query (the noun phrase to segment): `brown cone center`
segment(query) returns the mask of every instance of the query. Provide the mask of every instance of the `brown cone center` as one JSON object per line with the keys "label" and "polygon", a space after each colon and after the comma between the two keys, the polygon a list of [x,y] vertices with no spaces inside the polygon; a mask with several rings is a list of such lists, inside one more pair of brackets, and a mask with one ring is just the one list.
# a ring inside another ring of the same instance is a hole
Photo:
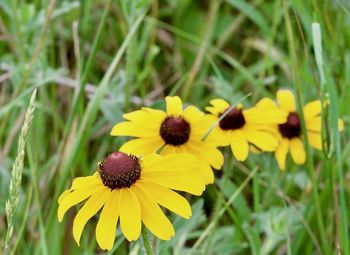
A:
{"label": "brown cone center", "polygon": [[136,156],[126,154],[122,152],[113,152],[101,162],[98,165],[99,169],[98,170],[102,181],[104,185],[112,189],[119,189],[129,187],[133,184],[140,178],[141,172],[141,168],[139,160]]}
{"label": "brown cone center", "polygon": [[172,117],[167,117],[162,123],[160,129],[160,136],[162,137],[166,144],[170,144],[175,146],[183,144],[187,142],[189,138],[191,130],[190,124],[183,118],[181,117],[176,117],[170,116]]}
{"label": "brown cone center", "polygon": [[[232,108],[229,113],[220,121],[219,125],[221,129],[226,130],[233,130],[238,129],[244,126],[246,122],[245,119],[243,115],[242,109]],[[230,108],[227,108],[224,112],[223,114],[227,112]]]}
{"label": "brown cone center", "polygon": [[280,124],[279,126],[279,130],[283,137],[285,137],[289,139],[300,136],[301,132],[300,118],[296,112],[293,112],[289,114],[287,120],[284,124]]}

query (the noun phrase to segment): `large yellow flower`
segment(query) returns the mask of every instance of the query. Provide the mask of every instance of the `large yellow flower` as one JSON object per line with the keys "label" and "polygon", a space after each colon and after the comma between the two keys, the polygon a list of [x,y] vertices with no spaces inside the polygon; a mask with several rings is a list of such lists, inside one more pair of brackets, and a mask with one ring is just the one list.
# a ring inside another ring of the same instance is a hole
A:
{"label": "large yellow flower", "polygon": [[[286,158],[289,151],[293,160],[296,164],[303,164],[306,159],[306,155],[302,139],[302,134],[300,117],[296,109],[295,99],[293,93],[289,90],[279,90],[277,93],[277,105],[273,100],[266,98],[264,99],[264,103],[259,106],[265,109],[274,109],[277,107],[282,110],[288,115],[287,120],[276,127],[277,134],[280,140],[279,145],[275,152],[275,157],[281,170],[284,170],[286,165]],[[320,99],[307,103],[303,108],[303,113],[305,120],[307,132],[307,136],[310,146],[318,150],[322,150],[321,129],[321,116],[320,116],[322,108]],[[339,131],[343,130],[343,121],[339,119]]]}
{"label": "large yellow flower", "polygon": [[70,189],[63,192],[59,199],[58,218],[61,222],[67,210],[76,204],[87,200],[76,216],[73,223],[73,235],[79,246],[82,231],[88,220],[103,208],[96,227],[96,238],[99,245],[102,249],[112,250],[115,238],[117,223],[120,222],[121,231],[130,242],[139,238],[141,227],[141,222],[157,237],[164,240],[169,240],[175,233],[172,225],[159,206],[160,205],[185,218],[189,218],[191,214],[191,209],[187,200],[172,190],[184,191],[196,195],[201,195],[205,187],[201,177],[192,170],[196,167],[197,161],[195,157],[187,153],[175,155],[161,156],[154,153],[141,158],[121,152],[114,152],[98,164],[98,170],[94,175],[86,177],[79,177],[74,180]]}
{"label": "large yellow flower", "polygon": [[[231,108],[231,105],[223,99],[214,99],[209,102],[213,105],[205,108],[212,114],[212,122],[217,122],[224,113],[227,114],[219,123],[211,134],[209,135],[208,140],[211,143],[216,143],[220,146],[225,146],[230,145],[233,154],[237,160],[242,161],[248,157],[250,143],[261,151],[274,151],[278,145],[278,140],[273,134],[271,124],[283,123],[286,119],[287,115],[278,109],[261,110],[257,107],[252,107],[244,110],[242,104],[240,104],[235,108]],[[228,109],[231,112],[227,113]]]}
{"label": "large yellow flower", "polygon": [[165,97],[166,103],[167,111],[157,110],[149,108],[145,108],[129,113],[122,115],[127,121],[115,125],[111,131],[111,135],[118,136],[132,136],[138,138],[127,142],[120,148],[124,151],[137,153],[139,155],[146,155],[150,153],[155,152],[162,148],[160,153],[164,155],[188,152],[197,157],[199,166],[197,170],[203,178],[206,184],[213,183],[214,177],[211,167],[220,169],[223,163],[223,156],[217,148],[206,143],[201,140],[209,127],[205,114],[200,111],[194,106],[189,106],[184,109],[180,98],[176,96],[172,97]]}

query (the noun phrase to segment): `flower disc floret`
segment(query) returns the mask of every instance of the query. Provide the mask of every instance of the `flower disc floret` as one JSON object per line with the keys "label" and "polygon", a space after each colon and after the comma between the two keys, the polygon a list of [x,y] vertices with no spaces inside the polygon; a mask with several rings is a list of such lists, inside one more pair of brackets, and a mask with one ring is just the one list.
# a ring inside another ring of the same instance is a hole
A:
{"label": "flower disc floret", "polygon": [[133,184],[140,178],[141,174],[141,169],[140,165],[139,160],[136,156],[132,155],[128,155],[122,152],[113,152],[101,162],[98,165],[99,169],[98,170],[102,183],[106,186],[112,189],[117,189],[130,187]]}
{"label": "flower disc floret", "polygon": [[299,137],[301,134],[301,128],[299,115],[295,112],[291,112],[293,113],[289,113],[287,120],[285,123],[279,125],[279,130],[282,136],[290,139],[295,137]]}
{"label": "flower disc floret", "polygon": [[181,145],[187,142],[190,136],[191,128],[189,123],[182,117],[178,117],[170,116],[165,119],[162,123],[160,127],[160,136],[162,137],[166,144],[170,144],[176,146]]}
{"label": "flower disc floret", "polygon": [[227,108],[224,112],[223,114],[230,110],[230,111],[220,122],[219,124],[221,129],[226,130],[234,130],[242,128],[245,124],[246,122],[242,112],[242,109],[232,108],[234,109]]}

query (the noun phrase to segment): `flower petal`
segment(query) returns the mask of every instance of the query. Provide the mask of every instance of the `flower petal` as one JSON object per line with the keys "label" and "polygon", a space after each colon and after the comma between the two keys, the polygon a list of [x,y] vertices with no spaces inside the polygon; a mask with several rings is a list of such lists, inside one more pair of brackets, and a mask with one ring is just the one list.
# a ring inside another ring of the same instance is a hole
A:
{"label": "flower petal", "polygon": [[195,171],[203,178],[204,182],[205,185],[210,184],[212,184],[214,181],[214,174],[212,169],[210,165],[206,162],[200,159],[199,160],[199,167],[195,168]]}
{"label": "flower petal", "polygon": [[141,126],[143,128],[140,128],[140,124],[135,122],[125,121],[127,122],[122,122],[117,124],[113,127],[111,133],[109,133],[113,136],[122,136],[143,137],[151,137],[158,136],[159,132],[160,125],[155,125],[152,129],[151,127]]}
{"label": "flower petal", "polygon": [[319,132],[321,132],[321,118],[319,115],[318,117],[314,117],[307,119],[306,123],[306,127],[308,131]]}
{"label": "flower petal", "polygon": [[266,98],[263,98],[256,103],[256,107],[263,109],[274,109],[278,108],[274,100],[273,100],[269,98],[265,97]]}
{"label": "flower petal", "polygon": [[303,112],[305,120],[309,120],[307,119],[317,116],[321,114],[322,107],[321,102],[320,100],[316,100],[308,103],[303,107]]}
{"label": "flower petal", "polygon": [[218,112],[219,113],[223,113],[229,106],[230,108],[230,104],[224,100],[222,99],[212,99],[210,102]]}
{"label": "flower petal", "polygon": [[307,132],[308,137],[308,141],[311,147],[315,148],[316,149],[320,150],[324,149],[322,147],[322,140],[321,133],[319,132]]}
{"label": "flower petal", "polygon": [[266,132],[264,132],[253,130],[246,130],[244,131],[243,131],[247,140],[251,143],[252,143],[260,149],[264,151],[273,151],[277,148],[278,144],[277,139],[272,135]]}
{"label": "flower petal", "polygon": [[167,155],[174,154],[175,152],[175,146],[168,144],[166,145],[162,148],[162,149],[160,153],[162,154],[160,155]]}
{"label": "flower petal", "polygon": [[293,161],[297,164],[302,164],[305,162],[306,158],[306,154],[303,143],[302,142],[300,138],[294,138],[290,140],[290,150]]}
{"label": "flower petal", "polygon": [[141,208],[141,217],[142,221],[145,225],[154,235],[163,240],[170,240],[171,237],[175,235],[174,229],[171,223],[160,208],[156,202],[148,192],[144,189],[142,185],[137,184],[132,186],[132,190],[137,197]]}
{"label": "flower petal", "polygon": [[218,149],[213,147],[206,143],[201,141],[192,140],[186,144],[186,147],[187,151],[191,153],[201,160],[203,160],[213,166],[214,168],[219,169],[223,166],[224,158],[222,154]]}
{"label": "flower petal", "polygon": [[116,189],[112,191],[110,196],[103,208],[98,222],[96,228],[96,239],[101,249],[111,250],[113,246],[115,238],[118,219],[119,217],[119,207],[120,191]]}
{"label": "flower petal", "polygon": [[125,153],[128,153],[138,155],[145,155],[156,152],[162,146],[164,142],[158,137],[153,137],[151,138],[141,138],[133,139],[125,143],[120,147],[119,151],[121,151]]}
{"label": "flower petal", "polygon": [[288,112],[295,112],[296,110],[294,94],[289,90],[278,90],[277,93],[277,100],[280,107],[284,110]]}
{"label": "flower petal", "polygon": [[248,143],[247,140],[243,134],[240,130],[235,130],[237,131],[233,131],[230,135],[230,146],[233,154],[238,161],[243,161],[248,157],[249,149]]}
{"label": "flower petal", "polygon": [[148,155],[143,158],[142,161],[143,171],[146,172],[165,171],[163,172],[170,171],[189,171],[193,169],[197,166],[197,158],[194,156],[188,153],[183,153],[179,154],[173,154],[162,156],[155,154]]}
{"label": "flower petal", "polygon": [[192,215],[191,210],[191,208],[188,202],[185,198],[173,191],[169,189],[151,182],[145,180],[141,180],[143,181],[140,181],[135,184],[136,186],[140,185],[146,189],[148,194],[159,204],[182,217],[187,219]]}
{"label": "flower petal", "polygon": [[119,205],[120,213],[120,223],[121,229],[124,235],[128,241],[132,241],[137,240],[140,234],[141,230],[141,210],[140,205],[137,198],[130,188],[124,188],[120,190],[120,201]]}
{"label": "flower petal", "polygon": [[84,177],[78,177],[73,180],[71,188],[73,190],[82,188],[87,187],[102,185],[101,181],[98,175],[96,174],[93,175]]}
{"label": "flower petal", "polygon": [[182,115],[183,111],[183,107],[181,99],[177,96],[172,96],[174,97],[168,96],[164,99],[166,100],[167,110],[167,114],[170,115]]}
{"label": "flower petal", "polygon": [[143,173],[142,179],[168,188],[180,191],[184,191],[196,195],[201,195],[205,188],[205,186],[201,176],[194,172],[190,171],[180,171],[182,172],[174,171],[158,171],[160,172],[155,172]]}
{"label": "flower petal", "polygon": [[161,122],[166,118],[166,114],[164,111],[152,109],[150,108],[143,108],[140,110],[134,111],[123,115],[124,118],[130,121],[142,124],[142,125],[147,127],[152,128],[159,126],[160,126]]}
{"label": "flower petal", "polygon": [[340,132],[344,130],[344,121],[342,119],[338,119],[338,129]]}
{"label": "flower petal", "polygon": [[186,108],[183,113],[183,115],[188,122],[194,123],[200,120],[204,115],[204,113],[200,111],[197,107],[191,105],[191,106],[186,107]]}
{"label": "flower petal", "polygon": [[88,220],[97,213],[109,198],[111,194],[111,192],[109,189],[105,188],[93,194],[79,211],[74,220],[73,225],[73,236],[79,247],[80,243],[80,240],[82,232]]}
{"label": "flower petal", "polygon": [[279,166],[279,167],[281,170],[285,170],[285,167],[286,159],[289,149],[289,139],[287,139],[283,138],[280,143],[280,144],[277,148],[275,152],[275,157]]}
{"label": "flower petal", "polygon": [[65,194],[63,198],[61,197],[60,196],[60,201],[57,213],[59,223],[60,222],[61,222],[66,212],[73,206],[81,202],[89,197],[96,192],[100,192],[106,188],[103,186],[98,186],[93,188],[89,187],[75,190],[69,194]]}
{"label": "flower petal", "polygon": [[67,189],[69,190],[65,190],[59,197],[58,200],[58,204],[60,204],[70,193],[71,195],[72,190],[71,189]]}

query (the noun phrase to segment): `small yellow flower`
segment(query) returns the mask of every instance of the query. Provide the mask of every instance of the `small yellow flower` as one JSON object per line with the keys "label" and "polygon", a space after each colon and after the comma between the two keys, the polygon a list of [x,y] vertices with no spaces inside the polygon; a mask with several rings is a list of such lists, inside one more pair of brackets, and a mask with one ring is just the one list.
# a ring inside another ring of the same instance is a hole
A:
{"label": "small yellow flower", "polygon": [[214,99],[209,102],[213,105],[205,108],[212,114],[212,123],[218,121],[221,115],[230,111],[219,123],[218,125],[208,137],[208,142],[216,144],[219,146],[225,146],[230,145],[233,154],[236,159],[243,162],[248,156],[249,152],[249,145],[251,144],[259,150],[266,151],[274,151],[278,145],[278,140],[273,134],[273,129],[271,128],[271,124],[283,123],[287,115],[278,109],[261,110],[257,107],[252,107],[248,109],[243,109],[243,107],[240,103],[236,108],[231,108],[231,105],[223,99]]}
{"label": "small yellow flower", "polygon": [[172,190],[184,191],[196,195],[201,195],[205,187],[200,176],[192,170],[196,167],[197,161],[195,157],[187,153],[174,155],[163,156],[152,154],[141,158],[121,152],[114,152],[98,164],[98,169],[94,175],[86,177],[79,177],[74,180],[70,189],[63,192],[58,201],[58,218],[61,222],[67,210],[79,203],[86,200],[73,221],[73,235],[79,246],[80,239],[83,229],[89,219],[102,209],[96,228],[96,239],[99,245],[103,249],[111,250],[114,243],[118,221],[119,221],[122,233],[130,241],[138,239],[141,229],[141,222],[157,237],[164,240],[169,240],[175,233],[172,225],[159,206],[160,205],[187,219],[191,216],[191,209],[187,200]]}
{"label": "small yellow flower", "polygon": [[[279,137],[280,141],[279,145],[275,152],[275,157],[281,170],[284,170],[286,165],[286,158],[289,151],[293,160],[296,164],[303,164],[306,159],[306,155],[302,139],[302,134],[300,117],[296,109],[295,99],[293,93],[289,90],[279,90],[277,93],[277,104],[272,100],[265,98],[265,103],[259,106],[262,108],[269,109],[273,109],[277,107],[283,111],[288,115],[287,120],[283,123],[279,124],[276,129],[277,136]],[[316,100],[308,103],[303,107],[303,114],[305,119],[308,141],[311,147],[322,151],[321,128],[321,118],[320,114],[322,109],[320,100]],[[343,121],[339,119],[339,131],[343,130]]]}
{"label": "small yellow flower", "polygon": [[157,110],[149,108],[145,108],[129,113],[122,115],[127,121],[115,125],[111,131],[111,135],[116,136],[130,136],[138,138],[126,142],[120,149],[127,152],[133,152],[139,155],[146,155],[157,151],[162,148],[160,153],[163,155],[182,153],[186,152],[195,156],[198,160],[198,166],[197,170],[203,178],[206,184],[213,183],[214,177],[211,167],[216,169],[220,169],[223,163],[223,156],[217,148],[201,140],[209,127],[205,114],[200,111],[194,106],[189,106],[184,109],[180,98],[176,96],[172,97],[165,98],[167,111]]}

